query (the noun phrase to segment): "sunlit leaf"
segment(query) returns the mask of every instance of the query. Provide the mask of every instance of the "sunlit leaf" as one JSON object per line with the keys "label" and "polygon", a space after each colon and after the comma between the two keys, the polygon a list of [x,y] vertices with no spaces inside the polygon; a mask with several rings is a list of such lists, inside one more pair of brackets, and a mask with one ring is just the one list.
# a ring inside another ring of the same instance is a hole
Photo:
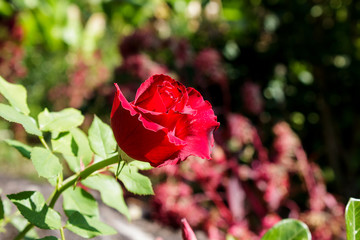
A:
{"label": "sunlit leaf", "polygon": [[96,200],[87,192],[83,189],[78,187],[74,189],[72,188],[67,189],[63,194],[63,208],[65,212],[68,217],[74,213],[74,212],[78,212],[84,215],[86,215],[92,217],[98,217],[99,215],[98,205]]}
{"label": "sunlit leaf", "polygon": [[129,165],[136,168],[140,170],[149,170],[153,168],[150,164],[151,163],[135,160],[134,160],[130,162]]}
{"label": "sunlit leaf", "polygon": [[112,130],[110,126],[104,123],[96,116],[95,116],[93,121],[90,127],[88,132],[90,145],[94,153],[105,159],[115,152],[117,144],[114,137]]}
{"label": "sunlit leaf", "polygon": [[30,111],[27,105],[27,94],[26,90],[22,85],[10,83],[5,80],[0,76],[0,93],[8,100],[11,105],[19,111],[27,115],[31,112]]}
{"label": "sunlit leaf", "polygon": [[34,147],[31,153],[31,159],[37,172],[39,176],[44,177],[48,179],[56,178],[62,171],[62,166],[59,161],[59,159],[49,150],[44,148],[38,147]]}
{"label": "sunlit leaf", "polygon": [[104,223],[95,217],[90,217],[82,214],[78,212],[74,212],[69,218],[67,223],[65,227],[71,231],[85,238],[91,238],[95,237],[99,235],[110,235],[115,234],[117,233],[115,229]]}
{"label": "sunlit leaf", "polygon": [[52,146],[54,152],[62,153],[70,168],[73,172],[77,172],[81,170],[80,163],[81,161],[86,167],[91,161],[93,153],[90,148],[88,140],[85,134],[81,130],[77,128],[73,128],[68,132],[63,132],[58,134],[56,138],[51,139]]}
{"label": "sunlit leaf", "polygon": [[58,134],[56,138],[51,139],[52,148],[54,152],[56,152],[61,153],[68,164],[69,168],[74,172],[79,172],[80,170],[80,161],[78,157],[77,156],[76,157],[74,152],[77,152],[78,150],[77,144],[75,142],[70,132],[63,132],[59,134]]}
{"label": "sunlit leaf", "polygon": [[65,155],[74,155],[74,154],[71,147],[72,136],[71,136],[70,132],[61,132],[63,133],[59,133],[56,137],[51,139],[52,150],[55,152],[61,153]]}
{"label": "sunlit leaf", "polygon": [[19,112],[12,107],[11,106],[0,103],[0,116],[4,118],[6,120],[10,122],[13,122],[21,124],[24,128],[27,133],[35,135],[40,136],[42,135],[41,131],[38,128],[34,119]]}
{"label": "sunlit leaf", "polygon": [[61,111],[57,112],[50,112],[46,109],[38,115],[39,126],[42,131],[46,131],[63,132],[68,131],[73,128],[77,127],[81,125],[84,119],[84,118],[80,111],[76,109],[70,108],[66,108]]}
{"label": "sunlit leaf", "polygon": [[300,221],[292,219],[286,219],[281,221],[274,226],[269,230],[266,233],[261,239],[262,240],[311,240],[311,235],[307,225]]}
{"label": "sunlit leaf", "polygon": [[51,208],[48,207],[45,203],[44,197],[41,193],[32,191],[19,192],[21,193],[7,195],[10,200],[14,203],[22,215],[31,223],[40,228],[45,229],[61,229],[61,219],[60,214]]}
{"label": "sunlit leaf", "polygon": [[88,138],[84,132],[78,128],[74,128],[70,130],[70,132],[73,136],[73,140],[72,145],[73,151],[76,149],[75,155],[83,162],[86,167],[92,160],[93,153],[90,147]]}
{"label": "sunlit leaf", "polygon": [[12,140],[8,139],[4,141],[9,145],[13,147],[19,151],[21,155],[29,159],[30,159],[30,156],[32,149],[33,148],[16,140]]}
{"label": "sunlit leaf", "polygon": [[133,193],[141,195],[150,195],[154,194],[152,187],[152,184],[149,178],[137,172],[137,169],[126,164],[125,165],[120,173],[118,177],[123,183],[127,190]]}
{"label": "sunlit leaf", "polygon": [[89,177],[82,181],[83,184],[88,187],[99,191],[102,199],[105,204],[116,209],[123,214],[129,218],[129,214],[127,206],[124,200],[123,193],[123,191],[120,185],[113,176],[103,175],[98,174],[93,176]]}
{"label": "sunlit leaf", "polygon": [[345,211],[346,229],[347,235],[347,239],[350,240],[355,240],[360,238],[360,199],[350,198],[349,202],[347,204]]}

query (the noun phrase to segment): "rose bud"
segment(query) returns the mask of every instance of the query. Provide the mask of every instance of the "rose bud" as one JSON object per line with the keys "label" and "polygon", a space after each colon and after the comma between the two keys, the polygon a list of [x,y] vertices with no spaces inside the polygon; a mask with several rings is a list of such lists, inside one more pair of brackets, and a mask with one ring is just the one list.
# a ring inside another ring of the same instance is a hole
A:
{"label": "rose bud", "polygon": [[184,218],[182,219],[181,220],[182,230],[182,234],[183,240],[197,240],[196,236],[192,229],[185,218]]}
{"label": "rose bud", "polygon": [[134,101],[130,102],[126,100],[117,84],[115,84],[117,89],[112,108],[111,115],[111,126],[118,144],[122,151],[132,158],[138,160],[148,162],[154,167],[162,166],[170,164],[176,164],[184,160],[191,155],[200,157],[210,159],[211,149],[214,143],[213,132],[219,125],[213,111],[210,103],[204,100],[200,93],[194,89],[189,87],[187,89],[184,85],[165,75],[153,75],[142,84],[137,91]]}

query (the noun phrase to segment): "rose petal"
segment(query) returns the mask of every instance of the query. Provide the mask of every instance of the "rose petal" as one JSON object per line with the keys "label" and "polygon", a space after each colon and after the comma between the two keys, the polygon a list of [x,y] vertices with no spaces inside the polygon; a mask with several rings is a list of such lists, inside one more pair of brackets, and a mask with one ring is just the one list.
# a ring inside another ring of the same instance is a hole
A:
{"label": "rose petal", "polygon": [[[142,84],[139,88],[136,94],[134,105],[135,105],[147,110],[157,112],[165,112],[169,110],[174,108],[175,111],[181,111],[184,107],[188,99],[187,98],[186,90],[185,86],[170,77],[166,75],[158,74],[160,75],[153,75]],[[167,91],[163,91],[164,89],[169,90]],[[167,92],[170,94],[165,94]],[[161,89],[161,92],[158,90]]]}
{"label": "rose petal", "polygon": [[175,137],[182,140],[187,143],[182,150],[171,157],[159,166],[172,165],[177,164],[178,162],[186,160],[191,154],[203,158],[210,159],[210,155],[211,149],[214,145],[213,132],[219,125],[213,111],[210,103],[204,100],[199,92],[192,88],[188,88],[189,98],[188,105],[184,107],[191,110],[192,114],[188,114],[171,111],[167,113],[156,113],[140,108],[136,107],[138,111],[141,111],[143,116],[150,120],[149,121],[154,122],[169,129],[173,129]]}
{"label": "rose petal", "polygon": [[141,113],[144,117],[150,121],[158,124],[168,129],[175,129],[176,125],[179,120],[183,118],[183,113],[171,111],[162,113],[160,112],[155,112],[144,109],[140,107],[135,106],[136,110]]}
{"label": "rose petal", "polygon": [[158,86],[157,82],[161,81],[163,80],[156,76],[162,76],[160,75],[154,75],[141,84],[137,91],[134,102],[134,105],[141,107],[150,111],[159,112],[165,112],[166,108],[158,91]]}
{"label": "rose petal", "polygon": [[185,143],[172,134],[165,128],[153,122],[150,122],[139,114],[130,103],[126,100],[117,84],[115,84],[117,90],[111,114],[111,125],[117,142],[120,148],[131,157],[135,159],[148,162],[153,166],[157,166],[163,163],[167,159],[184,147]]}
{"label": "rose petal", "polygon": [[204,100],[199,92],[192,88],[187,88],[188,93],[189,97],[188,104],[192,109],[196,109],[196,113],[192,115],[189,114],[183,115],[183,119],[177,123],[175,132],[176,131],[175,135],[179,138],[185,141],[187,144],[181,151],[180,158],[185,160],[188,156],[193,155],[197,156],[201,158],[205,158],[210,159],[210,155],[211,149],[214,144],[213,131],[220,125],[217,121],[217,117],[215,116],[210,103]]}

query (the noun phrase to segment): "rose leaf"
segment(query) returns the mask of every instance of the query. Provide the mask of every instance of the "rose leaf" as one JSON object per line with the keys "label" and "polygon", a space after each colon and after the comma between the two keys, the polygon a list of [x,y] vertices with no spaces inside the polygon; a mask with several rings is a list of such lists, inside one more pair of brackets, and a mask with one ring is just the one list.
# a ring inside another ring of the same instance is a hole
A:
{"label": "rose leaf", "polygon": [[62,171],[62,166],[59,161],[59,159],[49,150],[44,148],[38,147],[34,147],[31,153],[31,159],[37,172],[39,176],[46,178],[52,183],[56,178]]}
{"label": "rose leaf", "polygon": [[22,85],[10,83],[5,80],[0,76],[0,93],[8,100],[11,105],[19,111],[26,115],[29,115],[30,111],[27,104],[27,94],[26,90]]}
{"label": "rose leaf", "polygon": [[39,192],[33,191],[26,191],[15,194],[7,195],[10,200],[14,203],[22,215],[31,223],[40,228],[45,229],[61,229],[61,219],[60,214],[51,208],[46,205],[43,195]]}
{"label": "rose leaf", "polygon": [[350,198],[350,199],[346,207],[345,212],[346,227],[347,237],[348,240],[352,240],[359,239],[360,233],[360,223],[359,219],[360,211],[360,199]]}
{"label": "rose leaf", "polygon": [[94,217],[90,217],[82,214],[78,212],[74,212],[69,218],[65,227],[69,230],[85,238],[91,238],[95,237],[99,235],[110,235],[115,234],[117,233],[115,229],[114,229],[108,225],[100,221],[98,218]]}
{"label": "rose leaf", "polygon": [[132,167],[126,164],[125,165],[119,176],[118,176],[122,183],[123,183],[127,190],[135,194],[144,195],[153,195],[154,193],[152,188],[152,184],[149,178],[139,173],[135,167]]}
{"label": "rose leaf", "polygon": [[125,215],[128,219],[130,218],[128,209],[123,196],[123,191],[120,185],[114,177],[106,175],[99,174],[91,176],[81,181],[85,186],[99,191],[101,195],[102,201],[107,205],[117,210],[121,213]]}
{"label": "rose leaf", "polygon": [[114,137],[112,130],[110,126],[104,123],[95,115],[94,119],[89,129],[89,140],[91,148],[94,152],[96,154],[104,159],[111,156],[111,154],[115,152],[117,144]]}
{"label": "rose leaf", "polygon": [[77,127],[81,125],[84,119],[84,117],[79,110],[72,108],[66,108],[61,111],[57,112],[50,112],[46,109],[38,115],[39,126],[42,131],[60,132],[64,132],[68,131],[73,128]]}
{"label": "rose leaf", "polygon": [[269,230],[265,233],[265,235],[260,239],[263,240],[311,240],[311,235],[307,225],[300,221],[293,219],[285,219],[281,221],[280,221]]}
{"label": "rose leaf", "polygon": [[8,105],[0,103],[0,116],[4,118],[6,120],[10,122],[13,122],[21,124],[24,128],[27,133],[39,136],[43,136],[41,132],[38,128],[36,124],[36,121],[31,117],[23,114],[19,112],[14,108]]}

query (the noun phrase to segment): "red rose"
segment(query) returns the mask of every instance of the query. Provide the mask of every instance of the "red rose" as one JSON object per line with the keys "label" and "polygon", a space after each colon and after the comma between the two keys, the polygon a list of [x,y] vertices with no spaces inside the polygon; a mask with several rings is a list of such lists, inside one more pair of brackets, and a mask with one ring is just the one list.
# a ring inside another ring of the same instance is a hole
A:
{"label": "red rose", "polygon": [[200,157],[210,159],[210,154],[214,141],[213,136],[213,132],[219,125],[209,102],[204,100],[199,92],[192,88],[187,88],[167,75],[154,75],[143,83],[137,91],[134,101],[129,103],[123,95],[117,84],[115,84],[117,91],[114,100],[111,115],[111,126],[118,144],[121,149],[130,157],[137,160],[148,162],[154,167],[177,163],[184,160],[191,155]]}

